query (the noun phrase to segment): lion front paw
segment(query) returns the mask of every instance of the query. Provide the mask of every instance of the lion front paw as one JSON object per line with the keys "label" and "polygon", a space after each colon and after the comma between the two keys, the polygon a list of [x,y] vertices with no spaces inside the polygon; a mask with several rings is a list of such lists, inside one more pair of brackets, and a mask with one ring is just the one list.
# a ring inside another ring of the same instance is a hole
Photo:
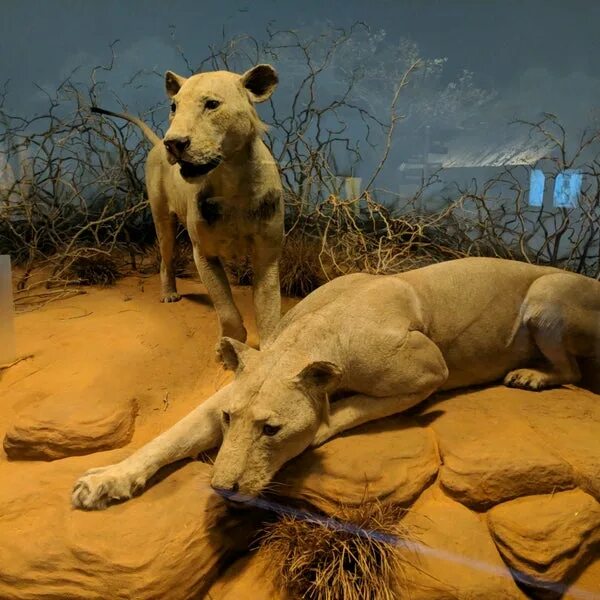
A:
{"label": "lion front paw", "polygon": [[73,507],[85,510],[100,510],[105,508],[113,501],[126,500],[132,497],[134,493],[143,487],[145,483],[143,477],[135,477],[114,465],[88,470],[74,485],[71,497]]}
{"label": "lion front paw", "polygon": [[170,293],[166,293],[162,294],[161,298],[161,302],[164,303],[170,303],[177,302],[181,299],[181,295],[179,293],[175,292],[168,292]]}

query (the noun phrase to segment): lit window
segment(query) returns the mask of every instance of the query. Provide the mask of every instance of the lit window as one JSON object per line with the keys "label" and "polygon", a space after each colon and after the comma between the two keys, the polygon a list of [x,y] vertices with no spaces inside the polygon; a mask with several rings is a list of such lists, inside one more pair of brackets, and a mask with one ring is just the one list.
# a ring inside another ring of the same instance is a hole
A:
{"label": "lit window", "polygon": [[576,207],[582,184],[582,173],[576,170],[567,170],[558,174],[555,181],[553,201],[555,207],[569,208]]}
{"label": "lit window", "polygon": [[545,175],[540,169],[532,169],[530,176],[529,201],[530,206],[540,207],[543,206],[543,199],[545,183]]}

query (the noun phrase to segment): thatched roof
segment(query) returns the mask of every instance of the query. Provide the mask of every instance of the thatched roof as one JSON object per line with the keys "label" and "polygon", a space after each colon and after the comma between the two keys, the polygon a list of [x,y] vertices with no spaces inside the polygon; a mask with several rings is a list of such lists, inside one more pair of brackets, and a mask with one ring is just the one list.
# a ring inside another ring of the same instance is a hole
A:
{"label": "thatched roof", "polygon": [[498,143],[497,136],[492,133],[485,138],[479,131],[477,134],[463,135],[448,143],[448,153],[442,157],[442,168],[472,168],[526,165],[533,165],[553,152],[554,145],[547,140],[533,139],[528,132],[518,133]]}

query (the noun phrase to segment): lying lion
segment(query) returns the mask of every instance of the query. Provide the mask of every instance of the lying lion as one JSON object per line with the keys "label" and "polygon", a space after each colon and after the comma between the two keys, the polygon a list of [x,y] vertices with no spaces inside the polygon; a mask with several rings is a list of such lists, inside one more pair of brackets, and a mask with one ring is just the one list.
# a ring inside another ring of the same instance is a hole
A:
{"label": "lying lion", "polygon": [[279,323],[272,341],[260,352],[232,339],[223,339],[221,349],[226,366],[236,372],[236,378],[178,423],[121,463],[89,471],[76,482],[72,495],[74,507],[99,510],[112,500],[131,498],[159,468],[185,457],[196,457],[199,452],[221,445],[214,467],[212,487],[232,501],[242,502],[259,494],[282,465],[311,446],[319,445],[337,434],[367,422],[398,413],[416,405],[436,391],[503,380],[506,385],[534,390],[580,381],[579,358],[597,360],[600,353],[600,281],[551,268],[492,258],[463,258],[392,276],[357,274],[341,277],[316,290],[292,309]]}
{"label": "lying lion", "polygon": [[176,219],[186,226],[191,239],[195,264],[217,312],[222,336],[245,341],[246,333],[240,313],[234,303],[228,281],[221,261],[251,256],[254,275],[254,300],[258,330],[261,340],[269,339],[280,317],[280,290],[278,265],[283,237],[283,213],[282,190],[278,166],[261,138],[265,128],[253,105],[269,99],[279,81],[273,67],[262,64],[241,75],[225,71],[202,73],[185,78],[168,71],[166,75],[166,91],[171,100],[170,125],[162,141],[145,123],[135,117],[94,107],[93,112],[120,117],[136,123],[153,145],[146,162],[146,184],[161,255],[161,302],[174,302],[179,300],[173,263]]}

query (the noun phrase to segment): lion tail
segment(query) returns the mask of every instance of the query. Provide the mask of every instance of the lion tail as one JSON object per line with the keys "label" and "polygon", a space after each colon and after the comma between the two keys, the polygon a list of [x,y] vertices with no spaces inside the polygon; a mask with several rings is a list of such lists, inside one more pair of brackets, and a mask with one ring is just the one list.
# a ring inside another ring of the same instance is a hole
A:
{"label": "lion tail", "polygon": [[134,124],[139,127],[144,135],[151,143],[154,146],[161,144],[162,141],[156,133],[145,123],[140,118],[123,113],[114,112],[94,106],[91,106],[91,112],[93,113],[111,116],[124,119]]}

